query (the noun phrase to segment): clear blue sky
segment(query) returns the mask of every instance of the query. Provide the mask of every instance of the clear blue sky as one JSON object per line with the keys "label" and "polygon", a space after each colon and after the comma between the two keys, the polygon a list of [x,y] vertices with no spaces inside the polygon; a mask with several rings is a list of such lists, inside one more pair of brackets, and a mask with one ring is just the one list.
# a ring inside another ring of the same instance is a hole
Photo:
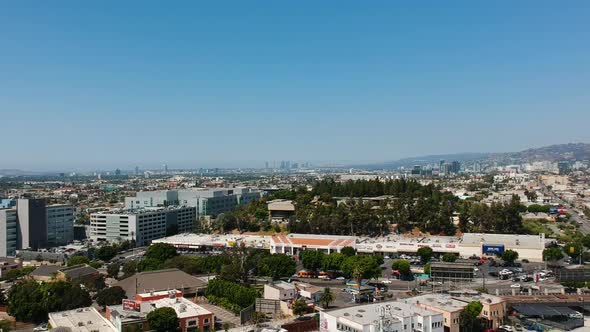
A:
{"label": "clear blue sky", "polygon": [[0,133],[3,139],[0,167],[34,170],[152,167],[168,162],[169,167],[263,166],[265,160],[357,161],[381,161],[426,154],[511,151],[557,143],[590,141],[590,1],[211,1],[207,4],[194,1],[15,1],[0,3]]}

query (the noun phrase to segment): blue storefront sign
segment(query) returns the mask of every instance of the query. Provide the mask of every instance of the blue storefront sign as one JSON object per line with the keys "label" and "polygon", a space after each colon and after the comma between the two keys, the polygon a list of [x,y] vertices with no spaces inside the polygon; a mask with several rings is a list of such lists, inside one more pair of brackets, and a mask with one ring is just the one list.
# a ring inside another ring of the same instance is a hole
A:
{"label": "blue storefront sign", "polygon": [[482,253],[488,255],[500,255],[504,252],[505,248],[506,247],[502,244],[483,244],[482,247]]}

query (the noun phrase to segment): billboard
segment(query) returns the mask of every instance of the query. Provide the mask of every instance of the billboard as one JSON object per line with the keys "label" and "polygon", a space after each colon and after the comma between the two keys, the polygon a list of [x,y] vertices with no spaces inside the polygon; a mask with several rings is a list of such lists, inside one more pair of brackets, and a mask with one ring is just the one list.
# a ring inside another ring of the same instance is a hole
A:
{"label": "billboard", "polygon": [[491,255],[500,255],[504,252],[505,248],[506,247],[502,244],[483,244],[482,247],[482,254]]}
{"label": "billboard", "polygon": [[133,300],[123,299],[122,305],[124,310],[135,311],[139,311],[139,304]]}

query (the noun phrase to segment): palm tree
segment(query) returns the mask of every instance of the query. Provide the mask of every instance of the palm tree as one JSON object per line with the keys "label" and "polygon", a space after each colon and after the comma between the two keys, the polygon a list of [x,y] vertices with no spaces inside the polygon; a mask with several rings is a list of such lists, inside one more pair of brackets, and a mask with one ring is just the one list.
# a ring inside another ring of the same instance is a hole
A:
{"label": "palm tree", "polygon": [[323,292],[320,298],[320,304],[321,302],[323,308],[327,309],[329,306],[334,300],[335,296],[334,295],[329,287],[326,287]]}

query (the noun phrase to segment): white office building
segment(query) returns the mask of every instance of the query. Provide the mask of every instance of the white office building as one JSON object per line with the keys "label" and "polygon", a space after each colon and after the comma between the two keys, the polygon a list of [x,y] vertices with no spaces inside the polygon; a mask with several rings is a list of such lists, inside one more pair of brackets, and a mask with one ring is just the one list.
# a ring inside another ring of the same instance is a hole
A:
{"label": "white office building", "polygon": [[182,206],[169,206],[167,207],[148,207],[140,209],[130,210],[123,210],[94,213],[90,215],[90,238],[94,241],[120,242],[126,240],[134,240],[138,246],[145,245],[156,239],[162,238],[169,234],[188,232],[193,230],[196,219],[196,210],[194,207]]}
{"label": "white office building", "polygon": [[16,255],[17,243],[17,209],[0,209],[0,257],[11,257]]}
{"label": "white office building", "polygon": [[74,207],[70,205],[56,204],[58,205],[50,205],[46,206],[47,230],[47,243],[49,246],[64,245],[73,241],[74,237]]}
{"label": "white office building", "polygon": [[322,311],[320,314],[320,332],[326,332],[435,332],[444,332],[443,318],[443,314],[416,306],[402,302],[395,301],[393,302],[385,302],[351,307],[330,311]]}
{"label": "white office building", "polygon": [[260,191],[248,188],[221,188],[217,189],[194,189],[172,190],[144,191],[139,192],[133,197],[125,197],[125,208],[130,209],[136,209],[150,207],[160,207],[178,205],[195,207],[197,212],[197,217],[206,216],[216,216],[221,213],[232,211],[236,206],[247,204],[256,199],[258,199],[263,195]]}

